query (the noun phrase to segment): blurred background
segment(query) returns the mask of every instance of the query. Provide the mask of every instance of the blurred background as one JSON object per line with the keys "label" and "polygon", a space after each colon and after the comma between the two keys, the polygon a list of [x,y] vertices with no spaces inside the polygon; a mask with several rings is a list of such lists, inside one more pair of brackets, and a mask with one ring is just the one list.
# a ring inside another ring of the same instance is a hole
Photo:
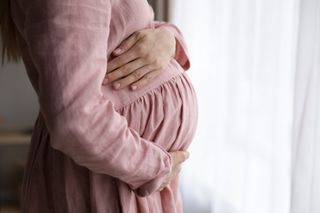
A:
{"label": "blurred background", "polygon": [[[184,166],[181,176],[181,184],[185,213],[320,213],[320,62],[320,0],[203,0],[199,1],[185,0],[154,0],[150,2],[156,13],[156,19],[173,22],[181,29],[188,45],[191,61],[191,69],[187,71],[194,84],[199,99],[199,124],[195,139],[190,148],[191,156]],[[38,111],[37,99],[21,63],[17,64],[5,64],[0,70],[0,212],[18,212],[20,186],[32,128]]]}

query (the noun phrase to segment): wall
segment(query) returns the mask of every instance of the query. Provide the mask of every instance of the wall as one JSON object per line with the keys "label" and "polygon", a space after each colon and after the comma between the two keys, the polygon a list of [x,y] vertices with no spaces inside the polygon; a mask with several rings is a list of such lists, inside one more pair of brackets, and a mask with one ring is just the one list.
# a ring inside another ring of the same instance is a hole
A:
{"label": "wall", "polygon": [[0,68],[0,130],[11,130],[30,129],[33,125],[35,121],[37,115],[38,109],[38,105],[37,98],[29,81],[24,67],[21,62],[16,64],[6,64]]}

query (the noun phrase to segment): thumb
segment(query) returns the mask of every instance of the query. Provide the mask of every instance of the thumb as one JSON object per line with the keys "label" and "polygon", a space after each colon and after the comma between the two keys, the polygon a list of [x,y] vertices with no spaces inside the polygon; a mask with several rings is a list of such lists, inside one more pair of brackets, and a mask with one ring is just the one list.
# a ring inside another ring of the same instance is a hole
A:
{"label": "thumb", "polygon": [[139,39],[139,34],[137,33],[135,33],[129,37],[122,42],[113,52],[114,55],[117,56],[118,56],[127,51],[136,44],[136,43]]}

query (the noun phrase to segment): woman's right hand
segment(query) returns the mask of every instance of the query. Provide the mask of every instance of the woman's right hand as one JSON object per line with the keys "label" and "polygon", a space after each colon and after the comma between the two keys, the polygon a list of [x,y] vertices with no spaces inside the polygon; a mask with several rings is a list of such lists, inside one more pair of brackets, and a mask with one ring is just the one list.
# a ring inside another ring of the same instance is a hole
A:
{"label": "woman's right hand", "polygon": [[160,187],[159,191],[163,190],[171,181],[173,179],[177,176],[181,169],[182,163],[189,158],[189,152],[185,151],[176,151],[174,152],[169,152],[170,156],[171,154],[172,162],[172,167],[171,171],[166,178]]}

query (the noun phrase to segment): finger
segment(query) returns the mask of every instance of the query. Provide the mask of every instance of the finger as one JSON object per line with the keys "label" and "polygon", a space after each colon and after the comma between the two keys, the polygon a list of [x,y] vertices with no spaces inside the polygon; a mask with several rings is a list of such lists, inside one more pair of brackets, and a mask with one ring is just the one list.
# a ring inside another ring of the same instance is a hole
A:
{"label": "finger", "polygon": [[129,38],[125,39],[112,53],[116,56],[118,56],[132,48],[137,41],[141,38],[141,34],[136,32],[137,33],[132,34]]}
{"label": "finger", "polygon": [[165,189],[165,187],[170,183],[166,184],[166,185],[159,188],[159,191],[161,191]]}
{"label": "finger", "polygon": [[158,190],[158,191],[162,191],[165,187],[166,186],[161,186]]}
{"label": "finger", "polygon": [[[165,181],[164,181],[159,188],[159,191],[163,190],[170,182],[170,179],[169,179]],[[170,174],[170,176],[171,176],[171,175]]]}
{"label": "finger", "polygon": [[174,172],[172,176],[172,178],[179,174],[182,168],[182,164],[179,164],[175,167]]}
{"label": "finger", "polygon": [[150,81],[159,75],[163,71],[159,69],[152,71],[147,74],[142,78],[131,85],[131,89],[134,90],[138,89],[143,87],[149,83],[150,83]]}
{"label": "finger", "polygon": [[109,83],[110,82],[111,82],[119,79],[124,77],[128,75],[134,71],[146,65],[143,61],[144,60],[137,59],[113,71],[114,72],[107,73],[106,77]]}
{"label": "finger", "polygon": [[129,75],[127,77],[123,78],[120,80],[114,83],[113,85],[115,89],[121,89],[137,81],[142,78],[143,78],[155,69],[151,66],[147,65],[134,71]]}
{"label": "finger", "polygon": [[107,73],[113,71],[118,68],[119,68],[132,61],[138,58],[138,55],[133,51],[129,51],[115,58],[109,62],[108,61],[107,68]]}
{"label": "finger", "polygon": [[160,188],[164,188],[165,187],[170,183],[171,176],[170,174],[170,179],[168,179],[161,184]]}
{"label": "finger", "polygon": [[170,153],[172,157],[173,165],[181,164],[182,163],[189,158],[189,152],[185,151],[178,151],[174,152],[170,152]]}

